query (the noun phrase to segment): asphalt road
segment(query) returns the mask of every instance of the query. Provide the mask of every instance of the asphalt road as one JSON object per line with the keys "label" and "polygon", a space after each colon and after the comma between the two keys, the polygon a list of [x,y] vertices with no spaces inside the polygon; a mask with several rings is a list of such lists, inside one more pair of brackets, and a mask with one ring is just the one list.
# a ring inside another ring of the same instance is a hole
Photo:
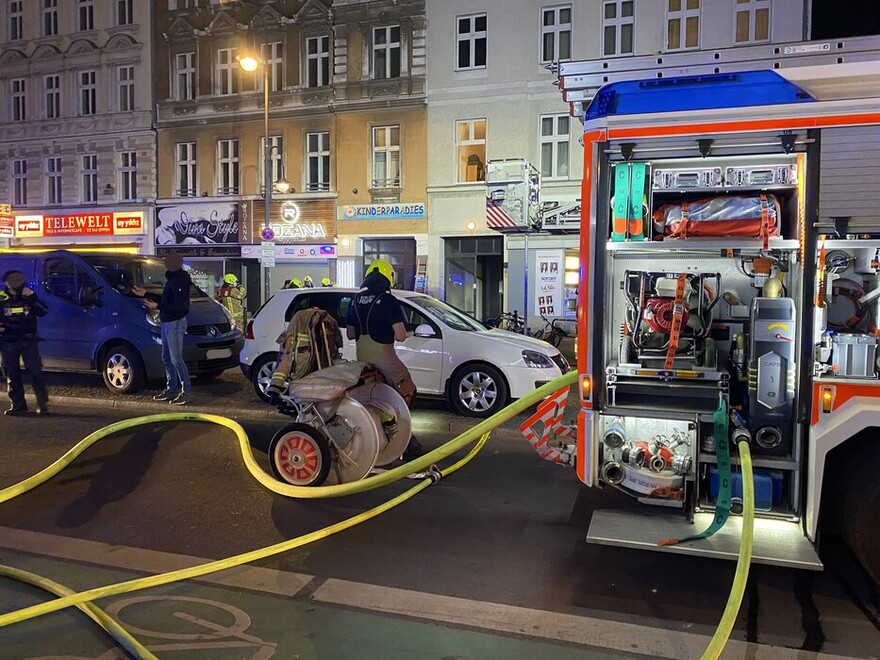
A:
{"label": "asphalt road", "polygon": [[[375,651],[361,657],[568,658],[572,651],[681,657],[692,655],[714,630],[733,578],[734,563],[586,544],[584,537],[593,509],[628,504],[615,494],[585,489],[570,469],[543,462],[510,426],[495,437],[469,466],[378,518],[321,541],[254,564],[260,573],[252,582],[220,586],[188,583],[142,593],[156,597],[151,614],[135,611],[149,606],[131,596],[107,600],[106,605],[129,608],[119,618],[147,617],[140,630],[155,632],[172,599],[201,599],[246,611],[259,637],[283,657],[351,657],[351,637]],[[263,489],[244,469],[231,432],[196,423],[168,423],[119,434],[96,445],[49,483],[0,506],[0,562],[47,571],[79,588],[177,567],[177,561],[221,558],[298,536],[355,515],[403,491],[412,481],[340,500],[290,500]],[[830,541],[821,550],[827,569],[821,574],[755,565],[730,647],[735,656],[814,657],[819,653],[875,658],[880,647],[880,598],[843,547]],[[4,460],[0,466],[0,487],[37,472],[82,437],[104,425],[138,413],[109,406],[99,384],[61,384],[54,376],[55,416],[0,419]],[[0,649],[23,648],[31,656],[58,654],[57,637],[39,631],[74,631],[85,625],[73,615],[57,615],[0,629]],[[430,449],[447,441],[464,421],[430,404],[415,411],[420,440]],[[265,466],[264,450],[280,422],[242,419],[259,461]],[[33,602],[34,595],[0,581],[0,610],[9,611]],[[66,406],[61,387],[79,388],[97,403],[86,408]],[[80,657],[99,657],[100,638],[63,652]],[[231,656],[190,649],[184,657],[259,657],[250,652]],[[208,612],[176,612],[175,619],[210,621]],[[280,613],[287,606],[297,625],[289,629]],[[159,649],[162,640],[147,635],[147,642]],[[233,388],[223,379],[210,388]],[[328,619],[343,627],[328,630]]]}

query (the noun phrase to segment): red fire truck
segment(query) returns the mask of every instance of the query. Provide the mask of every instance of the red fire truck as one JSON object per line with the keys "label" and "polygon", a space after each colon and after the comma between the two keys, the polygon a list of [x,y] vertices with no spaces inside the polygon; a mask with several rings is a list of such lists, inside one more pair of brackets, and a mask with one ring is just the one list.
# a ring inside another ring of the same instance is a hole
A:
{"label": "red fire truck", "polygon": [[[796,46],[823,58],[802,69],[729,70],[709,62],[694,75],[625,79],[589,90],[604,73],[601,62],[571,62],[558,64],[559,85],[574,114],[583,120],[584,171],[582,189],[577,333],[580,409],[577,419],[576,473],[587,486],[620,490],[622,507],[594,512],[587,537],[597,543],[735,558],[739,540],[736,500],[742,497],[735,451],[726,456],[727,441],[750,438],[755,471],[756,509],[754,562],[821,569],[815,546],[823,529],[838,529],[876,580],[880,581],[880,386],[877,349],[880,329],[880,52],[866,48],[861,58],[844,57],[834,44]],[[686,543],[658,547],[658,540],[687,537],[712,524],[722,499],[735,513],[718,533]]]}

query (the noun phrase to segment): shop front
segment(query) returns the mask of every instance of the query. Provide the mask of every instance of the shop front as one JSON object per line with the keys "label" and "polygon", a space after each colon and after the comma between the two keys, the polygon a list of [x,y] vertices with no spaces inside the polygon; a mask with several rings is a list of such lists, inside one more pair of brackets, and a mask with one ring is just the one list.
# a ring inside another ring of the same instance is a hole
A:
{"label": "shop front", "polygon": [[19,252],[30,252],[63,249],[79,251],[103,251],[136,254],[148,251],[149,245],[145,239],[149,213],[148,207],[132,210],[120,210],[116,211],[91,209],[78,212],[43,212],[37,211],[17,212],[4,206],[0,210],[0,236],[9,243],[2,251]]}

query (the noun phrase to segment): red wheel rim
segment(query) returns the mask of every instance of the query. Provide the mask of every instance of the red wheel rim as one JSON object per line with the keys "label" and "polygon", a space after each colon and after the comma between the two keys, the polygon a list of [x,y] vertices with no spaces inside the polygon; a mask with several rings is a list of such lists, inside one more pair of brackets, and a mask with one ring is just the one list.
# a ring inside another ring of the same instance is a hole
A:
{"label": "red wheel rim", "polygon": [[291,433],[283,438],[278,444],[276,451],[276,463],[281,472],[291,480],[298,482],[307,482],[313,479],[321,469],[321,456],[319,447],[310,436],[297,433]]}

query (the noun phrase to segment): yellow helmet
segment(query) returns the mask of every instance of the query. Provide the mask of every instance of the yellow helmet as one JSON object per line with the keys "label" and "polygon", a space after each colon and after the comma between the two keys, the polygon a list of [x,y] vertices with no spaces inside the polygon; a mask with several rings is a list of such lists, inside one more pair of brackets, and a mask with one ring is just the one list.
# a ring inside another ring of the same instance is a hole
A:
{"label": "yellow helmet", "polygon": [[326,277],[322,278],[321,283],[322,287],[331,287],[332,283],[329,277]]}
{"label": "yellow helmet", "polygon": [[238,284],[238,279],[235,275],[230,273],[225,275],[224,280],[225,283],[234,286]]}
{"label": "yellow helmet", "polygon": [[309,283],[313,281],[310,275],[306,275],[304,278],[304,282]]}
{"label": "yellow helmet", "polygon": [[373,271],[377,271],[388,279],[389,283],[393,284],[395,276],[394,269],[390,263],[383,259],[379,259],[372,262],[367,270],[367,275]]}
{"label": "yellow helmet", "polygon": [[291,280],[291,284],[292,288],[302,288],[302,283],[298,278],[294,278]]}

